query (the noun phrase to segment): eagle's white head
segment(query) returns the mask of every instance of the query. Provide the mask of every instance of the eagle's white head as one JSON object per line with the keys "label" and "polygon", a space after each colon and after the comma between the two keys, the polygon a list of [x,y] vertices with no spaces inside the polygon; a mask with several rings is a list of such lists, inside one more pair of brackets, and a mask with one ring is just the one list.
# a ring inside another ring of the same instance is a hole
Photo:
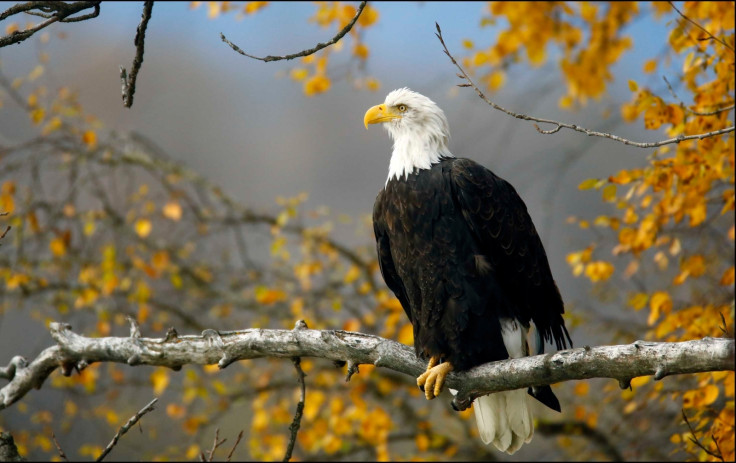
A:
{"label": "eagle's white head", "polygon": [[448,148],[449,137],[449,125],[443,111],[430,99],[407,88],[402,88],[390,92],[383,103],[372,107],[365,113],[364,122],[367,129],[368,124],[383,123],[394,142],[387,182],[392,178],[399,179],[412,173],[417,169],[428,169],[443,157],[453,157]]}

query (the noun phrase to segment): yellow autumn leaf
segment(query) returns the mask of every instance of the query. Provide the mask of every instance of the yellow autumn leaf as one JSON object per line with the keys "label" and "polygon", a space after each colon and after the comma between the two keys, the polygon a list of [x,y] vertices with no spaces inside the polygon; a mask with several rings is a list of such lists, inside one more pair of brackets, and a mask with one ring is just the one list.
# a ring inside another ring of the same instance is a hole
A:
{"label": "yellow autumn leaf", "polygon": [[640,376],[632,379],[630,384],[632,388],[637,388],[642,386],[650,382],[651,377],[649,376]]}
{"label": "yellow autumn leaf", "polygon": [[638,84],[633,80],[629,80],[628,83],[629,89],[631,92],[635,92],[638,91]]}
{"label": "yellow autumn leaf", "polygon": [[136,233],[142,238],[145,238],[151,233],[152,229],[152,225],[149,219],[140,219],[136,221],[134,228]]}
{"label": "yellow autumn leaf", "polygon": [[303,68],[295,68],[290,71],[290,78],[296,81],[300,81],[304,79],[308,76],[309,72],[307,69]]}
{"label": "yellow autumn leaf", "polygon": [[527,50],[527,56],[530,62],[534,66],[540,66],[544,62],[545,58],[545,50],[544,46],[536,43],[531,42],[527,44],[526,52]]}
{"label": "yellow autumn leaf", "polygon": [[468,39],[464,39],[462,42],[463,47],[467,49],[470,49],[474,48],[474,44],[472,40]]}
{"label": "yellow autumn leaf", "polygon": [[305,82],[304,87],[304,92],[307,96],[311,96],[328,91],[331,85],[331,82],[329,78],[323,75],[315,75],[310,79]]}
{"label": "yellow autumn leaf", "polygon": [[344,323],[342,327],[342,330],[347,331],[359,331],[361,326],[361,322],[357,319],[355,318],[351,318]]}
{"label": "yellow autumn leaf", "polygon": [[103,448],[98,445],[84,444],[78,449],[78,454],[82,456],[87,456],[96,458],[103,452]]}
{"label": "yellow autumn leaf", "polygon": [[28,79],[29,81],[33,81],[37,79],[43,75],[44,71],[44,66],[40,65],[35,66],[33,70],[28,74]]}
{"label": "yellow autumn leaf", "polygon": [[624,103],[621,107],[621,115],[623,120],[627,122],[631,122],[637,119],[639,113],[635,105]]}
{"label": "yellow autumn leaf", "polygon": [[366,79],[366,86],[369,90],[373,91],[377,91],[380,87],[380,82],[376,79],[372,77]]}
{"label": "yellow autumn leaf", "polygon": [[96,225],[94,221],[86,221],[84,225],[83,232],[84,236],[90,236],[94,234],[96,227]]}
{"label": "yellow autumn leaf", "polygon": [[628,298],[628,304],[633,308],[638,311],[645,307],[650,297],[645,293],[636,293]]}
{"label": "yellow autumn leaf", "polygon": [[182,216],[182,208],[180,204],[176,201],[171,200],[163,208],[162,212],[165,217],[171,220],[175,221],[179,221]]}
{"label": "yellow autumn leaf", "polygon": [[198,444],[191,444],[187,449],[185,456],[185,459],[191,461],[195,460],[200,454],[201,450]]}
{"label": "yellow autumn leaf", "polygon": [[325,395],[322,391],[318,390],[309,391],[307,395],[307,400],[305,401],[304,412],[304,416],[308,421],[314,420],[321,408],[326,399]]}
{"label": "yellow autumn leaf", "polygon": [[488,78],[488,84],[492,90],[497,90],[502,87],[505,81],[505,73],[502,71],[493,71]]}
{"label": "yellow autumn leaf", "polygon": [[586,382],[580,381],[575,385],[574,390],[574,394],[580,396],[586,396],[589,392],[589,384]]}
{"label": "yellow autumn leaf", "polygon": [[574,101],[572,97],[568,95],[565,95],[560,98],[558,102],[558,106],[562,109],[566,109],[570,108],[573,104],[573,100]]}
{"label": "yellow autumn leaf", "polygon": [[211,19],[217,18],[219,15],[221,10],[220,5],[220,3],[216,1],[209,1],[207,2],[208,10],[208,18]]}
{"label": "yellow autumn leaf", "polygon": [[367,46],[363,43],[359,43],[354,46],[353,51],[353,55],[354,55],[364,60],[368,58],[369,54],[369,50]]}
{"label": "yellow autumn leaf", "polygon": [[60,257],[66,254],[67,247],[65,242],[62,237],[56,237],[49,242],[49,247],[53,255],[57,257]]}
{"label": "yellow autumn leaf", "polygon": [[682,272],[688,272],[690,276],[696,277],[700,277],[704,274],[706,270],[704,256],[697,254],[688,257],[681,262],[680,268]]}
{"label": "yellow autumn leaf", "polygon": [[719,284],[725,286],[732,285],[734,284],[735,278],[734,266],[732,266],[726,270],[723,274],[721,278]]}
{"label": "yellow autumn leaf", "polygon": [[650,308],[650,314],[647,322],[649,326],[652,326],[662,314],[666,314],[671,311],[673,304],[670,295],[664,291],[658,291],[652,295],[649,302]]}
{"label": "yellow autumn leaf", "polygon": [[429,447],[429,439],[426,434],[422,433],[417,435],[415,439],[415,443],[419,451],[422,452],[426,451]]}
{"label": "yellow autumn leaf", "polygon": [[159,397],[166,389],[169,384],[170,379],[169,375],[169,371],[163,368],[157,368],[150,376],[150,380],[153,387],[154,394]]}
{"label": "yellow autumn leaf", "polygon": [[243,8],[243,12],[247,15],[253,14],[268,5],[269,1],[248,1]]}
{"label": "yellow autumn leaf", "polygon": [[255,298],[258,303],[265,305],[271,305],[277,302],[282,301],[286,299],[286,294],[284,291],[271,289],[263,286],[258,286],[255,290]]}
{"label": "yellow autumn leaf", "polygon": [[615,184],[610,184],[603,188],[602,195],[603,200],[607,202],[611,202],[615,201],[617,188]]}
{"label": "yellow autumn leaf", "polygon": [[155,253],[151,259],[152,266],[158,270],[162,270],[166,268],[170,262],[169,253],[165,250],[160,250]]}
{"label": "yellow autumn leaf", "polygon": [[137,322],[140,324],[144,324],[148,318],[150,314],[150,308],[147,304],[144,303],[140,304],[139,309],[137,315]]}
{"label": "yellow autumn leaf", "polygon": [[378,11],[369,4],[367,4],[358,20],[358,24],[363,27],[368,27],[374,24],[378,19],[379,15]]}
{"label": "yellow autumn leaf", "polygon": [[96,146],[97,142],[97,137],[95,132],[91,130],[88,130],[84,132],[82,139],[85,144],[90,148],[94,148]]}
{"label": "yellow autumn leaf", "polygon": [[118,414],[113,410],[108,410],[105,414],[106,421],[107,421],[109,425],[113,426],[119,423],[120,422],[120,418]]}
{"label": "yellow autumn leaf", "polygon": [[707,214],[707,208],[704,200],[699,202],[693,207],[689,208],[686,212],[690,219],[689,224],[690,227],[695,227],[699,225],[705,221]]}
{"label": "yellow autumn leaf", "polygon": [[6,282],[6,286],[8,290],[11,290],[19,287],[29,282],[31,278],[27,275],[18,273],[19,274],[14,274],[9,277]]}
{"label": "yellow autumn leaf", "polygon": [[615,268],[610,262],[600,261],[595,261],[590,263],[585,266],[585,275],[593,282],[604,281],[610,278],[613,273]]}
{"label": "yellow autumn leaf", "polygon": [[36,108],[30,112],[30,116],[32,121],[34,125],[38,125],[44,118],[45,116],[45,112],[44,108]]}
{"label": "yellow autumn leaf", "polygon": [[344,282],[345,284],[349,284],[355,281],[360,275],[360,270],[356,265],[352,265],[346,274],[344,278]]}
{"label": "yellow autumn leaf", "polygon": [[683,408],[701,408],[711,404],[719,397],[719,388],[711,383],[702,388],[688,391],[683,394]]}
{"label": "yellow autumn leaf", "polygon": [[579,184],[578,187],[579,190],[585,190],[593,188],[598,184],[599,180],[597,179],[592,178],[584,181]]}

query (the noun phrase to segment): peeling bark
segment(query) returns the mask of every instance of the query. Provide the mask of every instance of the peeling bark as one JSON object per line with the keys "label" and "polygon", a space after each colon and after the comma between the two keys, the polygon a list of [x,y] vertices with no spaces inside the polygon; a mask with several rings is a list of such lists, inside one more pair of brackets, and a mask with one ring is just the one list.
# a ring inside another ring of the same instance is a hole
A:
{"label": "peeling bark", "polygon": [[[348,363],[355,372],[359,364],[371,364],[416,377],[425,370],[425,362],[418,360],[411,347],[373,335],[336,330],[314,330],[303,328],[300,320],[294,330],[266,329],[251,329],[219,332],[208,328],[199,335],[178,336],[171,329],[165,338],[121,337],[90,338],[74,334],[68,324],[54,323],[50,325],[51,334],[57,344],[44,350],[30,363],[15,356],[8,366],[0,369],[0,377],[8,379],[9,383],[0,389],[0,410],[21,399],[32,387],[40,388],[47,377],[58,367],[67,376],[95,362],[110,362],[168,367],[177,370],[188,364],[217,364],[221,369],[236,361],[265,357],[293,358],[298,357],[315,357]],[[613,378],[625,387],[633,377],[652,375],[658,380],[670,375],[714,371],[734,370],[734,340],[730,338],[705,338],[698,340],[672,343],[637,341],[633,344],[579,348],[535,356],[489,363],[464,372],[454,372],[447,376],[446,385],[459,391],[452,404],[458,411],[468,408],[476,397],[494,392],[598,377]]]}

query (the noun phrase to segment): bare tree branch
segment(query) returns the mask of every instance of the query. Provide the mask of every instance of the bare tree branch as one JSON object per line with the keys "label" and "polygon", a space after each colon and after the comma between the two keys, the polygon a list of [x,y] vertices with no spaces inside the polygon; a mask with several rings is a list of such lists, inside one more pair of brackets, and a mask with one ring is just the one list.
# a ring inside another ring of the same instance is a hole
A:
{"label": "bare tree branch", "polygon": [[204,451],[200,452],[200,461],[205,462],[212,462],[214,455],[215,451],[228,439],[219,440],[219,428],[216,428],[215,435],[212,448],[210,450],[207,457],[205,459]]}
{"label": "bare tree branch", "polygon": [[68,458],[58,442],[53,431],[51,433],[52,439],[56,447],[59,454],[59,457],[64,461],[69,461]]}
{"label": "bare tree branch", "polygon": [[292,423],[289,428],[290,432],[290,437],[285,455],[283,461],[288,462],[291,458],[297,436],[301,423],[305,402],[306,391],[305,390],[305,374],[301,367],[300,363],[301,359],[297,356],[291,360],[293,361],[297,373],[298,381],[300,385],[300,399],[297,405],[295,415]]}
{"label": "bare tree branch", "polygon": [[121,436],[128,432],[129,429],[139,421],[142,416],[153,410],[158,399],[156,397],[143,408],[137,412],[134,416],[129,419],[127,423],[122,426],[115,435],[112,440],[107,446],[96,460],[98,462],[103,460],[115,446],[119,440]]}
{"label": "bare tree branch", "polygon": [[[68,3],[59,1],[33,1],[15,5],[0,13],[0,21],[16,14],[23,13],[33,14],[44,18],[47,20],[22,31],[15,31],[3,37],[0,37],[0,47],[22,42],[46,27],[56,22],[77,22],[93,18],[99,15],[101,1],[81,1]],[[69,16],[89,8],[94,8],[92,13],[87,14],[76,17]],[[32,10],[40,10],[36,12]]]}
{"label": "bare tree branch", "polygon": [[683,419],[688,427],[691,434],[690,439],[694,444],[705,452],[709,455],[720,460],[721,461],[725,461],[723,456],[720,451],[719,445],[714,436],[713,440],[718,450],[717,453],[711,450],[703,444],[700,441],[697,437],[693,428],[683,408],[681,411]]}
{"label": "bare tree branch", "polygon": [[245,52],[239,47],[228,40],[223,33],[220,33],[221,40],[230,46],[234,50],[242,55],[253,59],[260,60],[265,62],[296,59],[295,58],[308,56],[336,43],[349,32],[357,21],[368,1],[362,1],[353,19],[335,36],[330,41],[323,43],[318,43],[315,47],[292,54],[281,56],[274,56],[270,55],[263,58],[251,55]]}
{"label": "bare tree branch", "polygon": [[134,42],[136,49],[136,53],[129,77],[124,67],[120,66],[120,75],[122,83],[122,97],[124,106],[130,108],[133,103],[133,99],[136,88],[136,84],[137,76],[142,64],[143,60],[145,40],[145,34],[147,26],[152,14],[153,1],[146,1],[144,5],[141,21],[138,26]]}
{"label": "bare tree branch", "polygon": [[226,461],[230,463],[233,454],[241,440],[243,435],[244,430],[241,430],[238,435],[236,441],[228,455]]}
{"label": "bare tree branch", "polygon": [[437,32],[436,35],[442,44],[445,53],[460,72],[459,77],[465,79],[469,84],[460,84],[460,86],[465,87],[469,86],[473,88],[481,99],[495,109],[505,113],[515,118],[529,121],[533,121],[553,125],[554,127],[549,130],[543,130],[535,124],[536,130],[543,134],[550,134],[558,132],[562,128],[564,128],[583,133],[589,136],[594,136],[611,139],[628,145],[643,148],[652,148],[672,144],[678,144],[684,141],[698,139],[698,140],[733,132],[736,128],[732,126],[722,129],[701,134],[691,135],[686,136],[681,134],[676,137],[656,142],[635,142],[616,135],[592,130],[573,124],[547,119],[543,119],[512,111],[504,108],[492,101],[481,91],[470,77],[449,51],[442,37],[440,26],[436,23]]}
{"label": "bare tree branch", "polygon": [[668,1],[669,5],[684,19],[706,33],[710,39],[714,40],[720,43],[733,52],[735,52],[734,48],[732,47],[722,40],[716,37],[706,29],[702,26],[685,15],[676,7],[672,1]]}
{"label": "bare tree branch", "polygon": [[[50,331],[57,344],[44,350],[29,365],[20,368],[16,361],[9,383],[0,390],[0,410],[9,406],[21,398],[33,387],[40,388],[47,377],[60,366],[64,375],[71,375],[75,368],[80,370],[95,362],[112,362],[139,365],[165,366],[177,370],[188,364],[217,364],[221,369],[236,361],[264,357],[292,358],[297,357],[315,357],[358,364],[372,364],[416,377],[425,370],[425,363],[415,356],[413,348],[378,336],[349,331],[298,329],[290,330],[268,329],[250,329],[220,332],[210,329],[203,331],[201,335],[180,336],[173,339],[117,337],[89,338],[73,333],[67,324],[51,323]],[[652,375],[658,380],[670,375],[714,371],[734,371],[734,340],[730,338],[705,338],[698,340],[672,343],[637,341],[632,344],[571,349],[554,353],[488,363],[464,372],[450,373],[446,385],[459,391],[452,404],[458,411],[468,408],[477,397],[495,392],[599,377],[616,379],[625,387],[633,377]]]}

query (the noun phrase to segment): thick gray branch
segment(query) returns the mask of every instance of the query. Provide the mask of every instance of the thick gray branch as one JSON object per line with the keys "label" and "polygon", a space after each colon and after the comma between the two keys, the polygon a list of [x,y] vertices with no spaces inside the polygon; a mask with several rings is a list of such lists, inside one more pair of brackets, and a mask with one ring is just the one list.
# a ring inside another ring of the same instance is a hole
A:
{"label": "thick gray branch", "polygon": [[[11,381],[0,390],[0,409],[7,407],[21,398],[33,387],[40,388],[47,377],[59,366],[65,376],[94,362],[112,362],[142,365],[164,366],[177,370],[188,364],[217,364],[223,369],[234,361],[265,357],[315,357],[354,364],[373,364],[415,377],[425,371],[425,363],[416,357],[411,347],[377,336],[348,331],[299,329],[290,330],[268,329],[250,329],[222,332],[207,329],[200,335],[177,336],[172,334],[164,338],[122,337],[89,338],[75,334],[67,324],[51,323],[50,330],[58,345],[46,349],[29,364],[14,359],[13,368],[4,368],[5,377]],[[734,370],[734,340],[729,338],[705,338],[701,340],[671,343],[637,341],[633,344],[572,349],[543,355],[489,363],[464,372],[449,374],[446,385],[459,391],[452,404],[460,411],[470,406],[474,398],[494,392],[599,377],[616,379],[625,386],[633,377],[654,375],[657,380],[669,375],[714,371]]]}

